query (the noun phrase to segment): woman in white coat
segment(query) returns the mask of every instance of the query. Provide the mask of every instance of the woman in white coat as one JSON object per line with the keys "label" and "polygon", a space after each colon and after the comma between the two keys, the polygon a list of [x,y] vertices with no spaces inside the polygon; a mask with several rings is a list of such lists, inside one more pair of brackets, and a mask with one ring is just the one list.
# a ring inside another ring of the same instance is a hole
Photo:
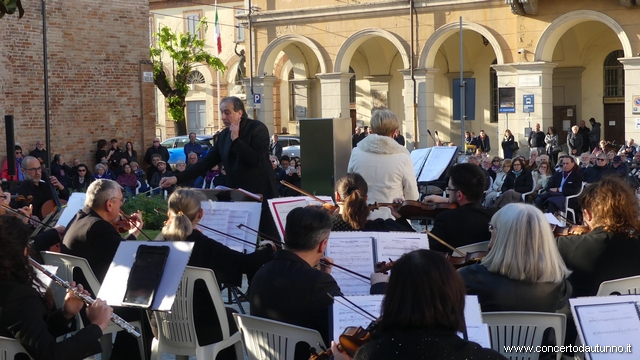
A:
{"label": "woman in white coat", "polygon": [[[396,142],[393,137],[394,132],[400,127],[399,119],[388,109],[374,110],[370,123],[372,133],[359,142],[352,152],[348,167],[348,172],[355,172],[361,174],[369,186],[368,193],[368,199],[370,203],[391,203],[394,199],[417,200],[419,195],[412,161],[408,150]],[[390,209],[381,209],[373,212],[370,218],[393,218]]]}

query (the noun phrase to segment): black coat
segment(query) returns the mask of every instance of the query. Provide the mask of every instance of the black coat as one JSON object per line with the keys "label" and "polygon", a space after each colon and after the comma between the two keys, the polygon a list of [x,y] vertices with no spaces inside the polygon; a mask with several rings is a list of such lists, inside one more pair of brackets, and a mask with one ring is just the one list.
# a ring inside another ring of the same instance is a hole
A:
{"label": "black coat", "polygon": [[198,162],[177,175],[178,182],[194,179],[205,174],[214,166],[221,163],[224,165],[227,175],[227,183],[230,188],[242,188],[253,193],[262,194],[265,199],[271,199],[277,195],[274,172],[269,157],[269,134],[267,128],[262,122],[249,119],[240,121],[239,137],[235,141],[231,141],[229,128],[225,129],[219,134],[219,138],[207,155]]}
{"label": "black coat", "polygon": [[331,275],[313,268],[306,262],[294,253],[287,250],[282,250],[277,252],[273,260],[263,266],[255,275],[249,289],[250,313],[252,315],[270,319],[317,330],[322,336],[327,345],[332,338],[329,326],[329,308],[332,304],[332,300],[326,294],[340,292],[340,288]]}
{"label": "black coat", "polygon": [[0,281],[0,336],[8,337],[17,339],[29,354],[36,359],[71,360],[79,360],[100,352],[101,348],[99,340],[102,335],[100,327],[94,324],[88,325],[71,337],[60,342],[55,341],[57,337],[75,330],[75,318],[68,322],[64,317],[61,310],[51,312],[45,307],[39,294],[32,287],[12,281]]}
{"label": "black coat", "polygon": [[558,248],[568,268],[574,272],[568,278],[573,286],[573,297],[596,296],[600,284],[605,281],[627,277],[640,275],[640,239],[633,237],[629,238],[626,234],[620,234],[608,233],[601,228],[597,228],[586,234],[575,236],[558,237]]}
{"label": "black coat", "polygon": [[567,279],[559,283],[533,283],[511,279],[505,276],[490,272],[483,264],[476,264],[459,269],[458,271],[465,283],[468,295],[478,295],[478,299],[483,312],[502,311],[523,311],[546,312],[555,312],[566,305],[571,294],[572,287]]}
{"label": "black coat", "polygon": [[[93,271],[98,281],[102,282],[113,259],[120,243],[123,239],[112,224],[101,218],[96,212],[85,206],[84,208],[80,210],[69,224],[64,235],[63,240],[62,253],[68,254],[86,259]],[[86,285],[87,281],[81,282],[82,278],[78,278],[76,281]],[[131,235],[126,239],[132,240],[136,240],[135,236]]]}
{"label": "black coat", "polygon": [[331,231],[363,231],[386,232],[415,232],[415,230],[411,227],[406,218],[392,219],[382,219],[380,218],[372,220],[367,220],[367,221],[363,229],[359,230],[354,229],[349,223],[343,220],[342,215],[337,213],[331,216],[332,226]]}
{"label": "black coat", "polygon": [[[565,196],[575,195],[580,191],[582,186],[583,176],[577,164],[566,180],[561,193]],[[563,177],[563,172],[555,172],[552,176],[547,183],[546,189],[554,188],[558,188],[561,186]]]}
{"label": "black coat", "polygon": [[501,189],[502,192],[512,189],[519,193],[525,193],[530,192],[533,188],[533,181],[532,174],[528,170],[524,169],[520,175],[521,176],[516,177],[514,171],[509,171],[506,176]]}
{"label": "black coat", "polygon": [[584,180],[588,183],[593,183],[597,182],[607,175],[615,174],[615,171],[609,166],[599,166],[595,165],[597,166],[590,167],[584,170]]}
{"label": "black coat", "polygon": [[[582,152],[583,140],[582,136],[579,134],[575,134],[571,131],[567,136],[567,144],[570,156],[571,155],[579,156]],[[577,151],[574,155],[572,151],[572,150],[576,150]]]}
{"label": "black coat", "polygon": [[[479,201],[467,204],[456,209],[444,211],[436,215],[431,233],[455,248],[466,245],[487,241],[492,237],[488,228],[488,224],[494,213],[499,209],[484,209]],[[451,253],[451,250],[436,240],[430,237],[429,242],[431,250]]]}
{"label": "black coat", "polygon": [[157,148],[153,146],[149,147],[146,151],[144,158],[144,160],[148,165],[152,165],[151,157],[155,154],[159,154],[166,163],[169,159],[169,153],[167,148],[161,145],[160,144]]}

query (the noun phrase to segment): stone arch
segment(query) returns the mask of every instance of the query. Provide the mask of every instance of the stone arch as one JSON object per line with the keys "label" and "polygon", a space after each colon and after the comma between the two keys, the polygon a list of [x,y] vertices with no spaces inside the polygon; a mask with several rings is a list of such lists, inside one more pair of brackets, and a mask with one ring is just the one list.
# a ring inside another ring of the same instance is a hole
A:
{"label": "stone arch", "polygon": [[[419,60],[419,68],[432,68],[434,67],[437,51],[447,38],[453,34],[459,32],[460,24],[456,22],[443,25],[430,36],[421,52]],[[503,53],[498,41],[492,33],[488,29],[478,23],[462,21],[462,26],[463,30],[471,30],[481,35],[488,40],[495,53],[497,64],[504,64],[504,58]]]}
{"label": "stone arch", "polygon": [[371,28],[361,30],[351,35],[343,44],[337,54],[334,66],[334,72],[338,72],[349,73],[349,64],[354,53],[363,42],[373,37],[380,37],[388,40],[394,45],[402,58],[404,69],[411,68],[409,45],[402,38],[395,34],[386,30]]}
{"label": "stone arch", "polygon": [[[281,51],[291,44],[302,44],[314,54],[319,64],[321,73],[326,73],[330,66],[329,56],[316,42],[304,36],[297,34],[289,34],[277,38],[270,43],[263,52],[257,69],[257,76],[263,76],[263,74],[272,75],[276,58]],[[308,71],[314,72],[316,69],[308,69]]]}
{"label": "stone arch", "polygon": [[215,79],[212,74],[212,70],[208,64],[204,63],[194,63],[192,67],[191,71],[197,71],[201,73],[204,77],[205,79],[205,85],[210,85],[215,84]]}
{"label": "stone arch", "polygon": [[535,52],[535,61],[546,61],[551,62],[554,50],[561,37],[571,28],[581,23],[589,21],[596,21],[604,24],[610,28],[616,35],[620,41],[625,57],[633,57],[632,48],[628,37],[622,26],[612,18],[600,12],[589,10],[577,10],[560,16],[547,26],[540,37]]}

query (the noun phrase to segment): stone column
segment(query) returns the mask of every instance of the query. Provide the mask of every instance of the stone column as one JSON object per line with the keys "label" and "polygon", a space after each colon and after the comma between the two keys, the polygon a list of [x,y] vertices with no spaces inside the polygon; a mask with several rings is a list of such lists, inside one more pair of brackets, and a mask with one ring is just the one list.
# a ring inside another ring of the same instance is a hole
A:
{"label": "stone column", "polygon": [[636,144],[640,136],[640,129],[638,125],[640,121],[640,104],[634,102],[634,98],[640,99],[640,57],[635,57],[631,58],[622,58],[618,60],[623,64],[625,72],[625,140],[632,138],[636,140]]}
{"label": "stone column", "polygon": [[321,116],[324,118],[350,118],[349,81],[351,77],[356,75],[349,73],[327,73],[325,74],[317,74],[316,76],[320,79],[321,89],[321,97],[322,101],[321,108]]}
{"label": "stone column", "polygon": [[[417,73],[414,70],[414,77],[416,81],[416,99],[414,99],[414,84],[411,77],[411,70],[409,69],[398,70],[403,75],[404,85],[404,120],[401,124],[400,132],[405,138],[406,146],[410,151],[416,148],[415,139],[418,138],[416,131],[417,127],[416,126],[418,120],[417,103],[418,99],[417,86],[420,80]],[[421,73],[421,78],[424,79],[424,73]],[[402,118],[402,114],[398,114],[398,118]],[[416,107],[414,113],[414,102]]]}
{"label": "stone column", "polygon": [[[274,83],[277,79],[276,77],[272,76],[253,77],[253,96],[251,92],[249,85],[246,86],[247,92],[247,103],[248,107],[247,109],[249,117],[262,122],[265,124],[271,133],[274,131],[274,102],[273,89]],[[256,110],[254,102],[256,94],[261,94],[261,99],[260,108]]]}
{"label": "stone column", "polygon": [[435,125],[435,86],[434,82],[435,76],[439,71],[439,69],[431,68],[429,69],[414,69],[414,75],[416,79],[416,85],[418,88],[418,142],[418,148],[424,148],[436,145],[426,131]]}

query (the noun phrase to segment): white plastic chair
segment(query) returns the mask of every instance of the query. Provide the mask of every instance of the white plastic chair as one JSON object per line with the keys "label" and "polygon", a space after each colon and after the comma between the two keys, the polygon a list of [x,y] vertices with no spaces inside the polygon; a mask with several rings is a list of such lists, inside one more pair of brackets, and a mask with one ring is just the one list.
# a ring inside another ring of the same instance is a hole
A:
{"label": "white plastic chair", "polygon": [[596,296],[605,296],[621,294],[621,295],[634,294],[640,294],[640,276],[634,276],[632,277],[622,278],[603,282],[599,288]]}
{"label": "white plastic chair", "polygon": [[[226,312],[219,288],[218,283],[212,270],[208,269],[187,266],[182,278],[181,284],[170,312],[154,311],[158,327],[158,338],[153,340],[151,359],[160,360],[163,352],[178,355],[188,356],[195,355],[197,360],[206,360],[215,359],[220,351],[231,346],[235,347],[236,355],[239,360],[243,358],[241,338],[240,332],[231,335]],[[215,311],[220,322],[219,324],[224,338],[217,343],[201,346],[198,342],[194,323],[193,302],[194,285],[196,280],[203,280],[208,289],[215,308],[210,311]]]}
{"label": "white plastic chair", "polygon": [[537,186],[537,182],[535,177],[533,176],[532,175],[533,185],[532,190],[528,192],[522,193],[522,195],[521,197],[523,202],[526,202],[526,197],[534,192]]}
{"label": "white plastic chair", "polygon": [[138,195],[139,194],[139,190],[141,186],[141,182],[138,180],[136,184],[135,193],[135,195]]}
{"label": "white plastic chair", "polygon": [[458,247],[457,250],[458,250],[466,254],[466,253],[470,253],[480,251],[488,251],[488,249],[489,241],[483,241],[485,242],[481,242],[463,246]]}
{"label": "white plastic chair", "polygon": [[0,337],[0,360],[14,360],[15,357],[20,354],[20,355],[24,354],[30,359],[32,359],[18,341],[14,339],[5,337]]}
{"label": "white plastic chair", "polygon": [[[86,259],[66,254],[44,251],[40,253],[46,265],[51,265],[57,267],[56,275],[65,281],[69,282],[73,280],[73,272],[75,268],[79,268],[82,272],[87,282],[86,286],[90,287],[94,295],[99,293],[101,286]],[[111,322],[105,330],[100,340],[102,347],[102,354],[103,358],[109,358],[111,353],[112,343],[112,334],[123,330],[119,326]],[[62,308],[66,291],[67,290],[60,286],[56,285],[51,288],[57,308]],[[142,358],[144,359],[144,343],[141,336],[138,340],[138,344]],[[77,329],[79,330],[83,328],[83,323],[79,313],[76,317]],[[132,321],[131,324],[140,332],[141,326],[140,321]]]}
{"label": "white plastic chair", "polygon": [[[566,317],[564,314],[533,312],[487,312],[482,314],[483,323],[488,323],[492,349],[509,359],[517,360],[522,359],[535,360],[539,358],[540,353],[535,352],[527,353],[506,352],[504,347],[515,346],[530,346],[534,348],[542,344],[544,331],[548,328],[553,328],[555,332],[556,344],[560,346],[564,344],[564,340],[566,325]],[[557,360],[561,359],[562,354],[560,351],[556,356]]]}
{"label": "white plastic chair", "polygon": [[318,331],[285,323],[267,319],[243,314],[233,314],[235,320],[242,335],[242,342],[248,354],[249,360],[285,360],[294,359],[296,343],[305,342],[319,351],[318,342],[324,346],[324,342]]}
{"label": "white plastic chair", "polygon": [[569,201],[572,199],[577,197],[581,195],[583,191],[587,184],[586,182],[582,182],[582,185],[580,190],[577,194],[568,196],[565,199],[565,209],[563,212],[563,226],[566,226],[566,220],[568,220],[568,213],[571,213],[573,219],[573,223],[577,222],[576,221],[576,217],[575,210],[569,207]]}

